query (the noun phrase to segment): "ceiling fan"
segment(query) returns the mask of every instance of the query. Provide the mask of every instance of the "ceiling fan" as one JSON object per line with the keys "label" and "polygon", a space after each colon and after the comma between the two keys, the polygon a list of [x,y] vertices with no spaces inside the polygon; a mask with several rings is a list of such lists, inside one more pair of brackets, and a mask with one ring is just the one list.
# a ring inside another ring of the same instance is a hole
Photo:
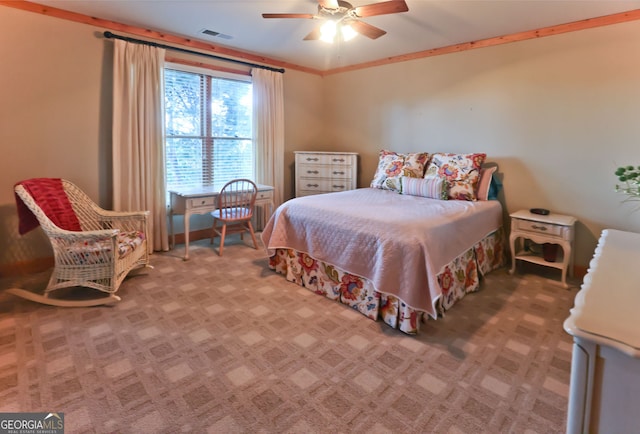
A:
{"label": "ceiling fan", "polygon": [[361,34],[372,39],[376,39],[384,35],[386,31],[360,20],[367,17],[404,12],[408,11],[408,6],[404,0],[392,0],[356,7],[352,6],[349,2],[341,0],[318,0],[318,10],[316,14],[294,13],[262,13],[263,18],[288,18],[317,19],[326,21],[306,36],[303,40],[323,40],[329,42],[333,42],[337,34],[344,40],[349,40],[357,34]]}

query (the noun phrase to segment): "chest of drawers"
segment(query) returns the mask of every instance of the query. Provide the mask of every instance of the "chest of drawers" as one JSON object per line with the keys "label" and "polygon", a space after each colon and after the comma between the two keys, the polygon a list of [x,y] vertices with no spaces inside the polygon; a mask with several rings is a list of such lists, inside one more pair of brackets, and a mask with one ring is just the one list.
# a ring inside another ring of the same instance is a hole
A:
{"label": "chest of drawers", "polygon": [[319,152],[297,151],[295,154],[295,193],[296,197],[331,192],[350,190],[357,188],[357,153],[349,152]]}

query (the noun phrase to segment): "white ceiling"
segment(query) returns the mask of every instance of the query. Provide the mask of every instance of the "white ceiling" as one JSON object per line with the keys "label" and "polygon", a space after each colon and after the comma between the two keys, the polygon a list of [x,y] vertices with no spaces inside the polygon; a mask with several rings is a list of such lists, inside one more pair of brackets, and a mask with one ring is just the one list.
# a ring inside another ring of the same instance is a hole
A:
{"label": "white ceiling", "polygon": [[[319,41],[303,41],[304,37],[319,23],[314,19],[263,19],[260,13],[317,13],[317,0],[48,0],[36,0],[37,3],[134,26],[199,40],[323,71],[384,58],[524,31],[622,12],[640,8],[640,1],[588,0],[406,0],[409,12],[365,18],[365,22],[386,30],[387,34],[373,41],[361,35],[350,41],[332,45]],[[202,29],[208,29],[233,37],[229,40],[203,35]],[[378,0],[351,0],[354,7],[378,2]]]}

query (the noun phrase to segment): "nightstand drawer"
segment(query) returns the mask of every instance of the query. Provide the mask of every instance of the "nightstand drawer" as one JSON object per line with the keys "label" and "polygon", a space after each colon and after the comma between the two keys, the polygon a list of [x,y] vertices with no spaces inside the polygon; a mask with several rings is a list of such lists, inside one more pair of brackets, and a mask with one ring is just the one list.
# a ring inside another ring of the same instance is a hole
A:
{"label": "nightstand drawer", "polygon": [[537,222],[528,220],[514,219],[515,229],[534,233],[543,234],[551,236],[562,237],[564,236],[566,227],[563,226],[546,223]]}
{"label": "nightstand drawer", "polygon": [[191,209],[202,207],[209,207],[215,205],[216,198],[212,196],[207,196],[209,197],[203,197],[188,199],[187,203],[187,207]]}

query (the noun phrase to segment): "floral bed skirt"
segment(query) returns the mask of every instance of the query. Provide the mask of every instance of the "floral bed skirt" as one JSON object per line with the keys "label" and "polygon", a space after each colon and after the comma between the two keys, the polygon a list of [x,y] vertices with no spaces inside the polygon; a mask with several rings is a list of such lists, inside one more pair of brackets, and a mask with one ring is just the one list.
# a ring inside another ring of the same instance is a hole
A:
{"label": "floral bed skirt", "polygon": [[[380,319],[390,326],[408,334],[417,334],[420,323],[429,317],[425,312],[416,310],[408,306],[401,300],[394,296],[376,291],[368,279],[347,273],[334,266],[292,249],[279,248],[269,259],[269,267],[279,273],[284,275],[286,279],[325,297],[345,304],[374,320]],[[442,294],[437,303],[437,312],[439,317],[468,293],[476,291],[479,287],[480,276],[504,265],[504,230],[501,228],[486,237],[447,265],[438,276],[438,281],[441,287]]]}

